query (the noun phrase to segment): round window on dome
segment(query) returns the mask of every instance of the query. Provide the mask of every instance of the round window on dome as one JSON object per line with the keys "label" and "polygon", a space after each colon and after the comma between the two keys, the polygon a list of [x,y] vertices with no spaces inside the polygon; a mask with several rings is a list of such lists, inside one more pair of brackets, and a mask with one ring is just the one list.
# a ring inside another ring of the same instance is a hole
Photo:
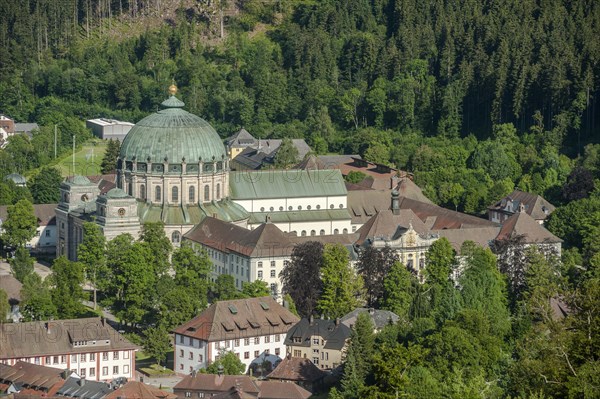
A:
{"label": "round window on dome", "polygon": [[279,211],[283,211],[284,209],[283,205],[282,207],[281,205],[279,208]]}
{"label": "round window on dome", "polygon": [[270,209],[271,212],[274,211],[274,207],[271,206]]}
{"label": "round window on dome", "polygon": [[158,173],[162,173],[164,170],[164,165],[159,163],[153,163],[152,166],[152,172]]}
{"label": "round window on dome", "polygon": [[307,210],[311,210],[312,209],[311,205],[308,205],[307,208]]}
{"label": "round window on dome", "polygon": [[263,208],[262,206],[260,209],[261,212],[264,212],[265,210],[264,206]]}
{"label": "round window on dome", "polygon": [[331,204],[330,207],[330,209],[334,209],[334,204]]}
{"label": "round window on dome", "polygon": [[199,169],[198,164],[187,164],[186,167],[186,172],[189,173],[197,173]]}
{"label": "round window on dome", "polygon": [[145,163],[137,163],[136,166],[136,170],[142,172],[146,172],[147,170],[147,164]]}

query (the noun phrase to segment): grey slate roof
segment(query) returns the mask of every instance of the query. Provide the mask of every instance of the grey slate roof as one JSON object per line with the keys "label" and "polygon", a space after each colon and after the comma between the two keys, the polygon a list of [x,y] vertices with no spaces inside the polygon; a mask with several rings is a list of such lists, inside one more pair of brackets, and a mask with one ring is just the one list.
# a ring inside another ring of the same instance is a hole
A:
{"label": "grey slate roof", "polygon": [[362,313],[367,313],[371,318],[376,329],[379,330],[390,324],[394,324],[399,320],[399,316],[393,312],[386,310],[361,308],[357,308],[345,315],[340,319],[341,322],[351,328],[356,322],[358,315]]}
{"label": "grey slate roof", "polygon": [[[294,346],[311,347],[311,336],[318,336],[326,341],[323,349],[341,350],[345,345],[346,341],[350,336],[351,329],[343,323],[325,319],[317,319],[311,320],[303,318],[288,331],[284,344],[287,346]],[[294,338],[300,338],[302,342],[294,342]]]}
{"label": "grey slate roof", "polygon": [[[525,208],[525,212],[536,220],[544,220],[555,210],[555,206],[548,202],[542,197],[538,195],[518,190],[514,190],[512,193],[498,201],[487,209],[491,211],[493,210],[505,213],[516,213],[522,203]],[[505,210],[510,200],[512,206],[513,212],[507,211]]]}
{"label": "grey slate roof", "polygon": [[104,382],[85,380],[73,377],[69,377],[57,392],[58,395],[63,396],[84,399],[100,399],[102,398],[113,390],[110,385]]}

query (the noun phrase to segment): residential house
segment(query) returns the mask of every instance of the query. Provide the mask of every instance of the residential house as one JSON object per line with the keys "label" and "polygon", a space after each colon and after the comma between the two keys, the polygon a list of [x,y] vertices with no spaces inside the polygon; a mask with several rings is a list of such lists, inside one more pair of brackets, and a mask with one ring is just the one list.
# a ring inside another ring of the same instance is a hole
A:
{"label": "residential house", "polygon": [[488,207],[488,216],[490,221],[502,223],[515,213],[519,212],[521,206],[525,212],[542,225],[549,215],[555,210],[555,206],[548,202],[542,196],[518,190],[515,190],[505,197]]}
{"label": "residential house", "polygon": [[50,368],[28,363],[24,361],[17,361],[11,366],[0,364],[0,392],[4,392],[8,394],[17,393],[25,395],[49,397],[55,395],[64,382],[67,377],[65,370]]}
{"label": "residential house", "polygon": [[14,365],[18,362],[22,361],[38,365],[70,370],[83,378],[99,381],[108,381],[123,377],[129,379],[135,379],[135,353],[139,348],[130,342],[101,318],[96,317],[79,319],[65,320],[41,321],[10,324],[0,324],[0,363]]}
{"label": "residential house", "polygon": [[223,351],[231,351],[237,355],[244,365],[248,368],[253,360],[264,352],[278,356],[282,356],[285,352],[284,336],[292,326],[298,321],[298,317],[282,306],[271,297],[262,297],[215,302],[199,315],[193,319],[174,329],[174,341],[175,371],[181,373],[191,373],[215,361]]}
{"label": "residential house", "polygon": [[[35,236],[26,243],[26,247],[36,252],[50,253],[54,253],[56,249],[57,238],[56,221],[56,216],[55,212],[56,204],[34,204],[33,206],[38,225]],[[6,220],[8,214],[7,210],[9,206],[0,206],[0,233],[2,230],[2,222]]]}
{"label": "residential house", "polygon": [[193,398],[236,399],[308,399],[312,394],[298,385],[274,381],[263,381],[255,380],[246,375],[227,375],[203,374],[194,372],[187,376],[174,386],[173,391],[179,399]]}
{"label": "residential house", "polygon": [[99,399],[103,398],[110,393],[114,391],[115,387],[111,384],[101,381],[93,381],[84,379],[74,375],[70,376],[58,390],[56,395],[60,397],[68,397],[82,399]]}
{"label": "residential house", "polygon": [[114,390],[106,395],[103,399],[177,399],[177,395],[152,386],[144,384],[138,381],[128,381],[126,384],[119,388]]}
{"label": "residential house", "polygon": [[399,316],[393,312],[388,310],[369,308],[357,308],[343,316],[339,321],[351,328],[355,325],[358,315],[363,313],[369,315],[373,323],[375,333],[381,330],[386,326],[394,324],[399,321]]}
{"label": "residential house", "polygon": [[246,129],[242,128],[238,132],[226,139],[225,142],[228,154],[230,159],[234,159],[238,155],[245,149],[256,145],[257,141]]}
{"label": "residential house", "polygon": [[307,358],[293,357],[289,353],[267,377],[267,379],[281,382],[294,383],[311,392],[314,392],[319,389],[328,373],[320,369],[311,361]]}
{"label": "residential house", "polygon": [[310,319],[304,318],[294,325],[288,332],[286,336],[285,343],[288,353],[297,358],[305,358],[311,360],[313,364],[323,369],[329,370],[337,367],[342,363],[343,355],[351,330],[347,325],[341,323],[339,319],[335,320],[321,319],[314,319],[311,315]]}
{"label": "residential house", "polygon": [[253,398],[258,397],[259,389],[255,382],[250,376],[244,375],[202,374],[195,371],[186,376],[178,383],[173,387],[173,391],[179,399],[192,398],[205,398],[214,397],[219,394],[228,393],[232,388],[236,388]]}
{"label": "residential house", "polygon": [[[282,139],[256,139],[244,129],[242,129],[226,140],[227,152],[231,161],[231,166],[232,170],[257,170],[272,166],[275,162],[276,155],[283,141]],[[298,160],[302,160],[312,150],[304,139],[291,139],[292,144],[298,151]]]}

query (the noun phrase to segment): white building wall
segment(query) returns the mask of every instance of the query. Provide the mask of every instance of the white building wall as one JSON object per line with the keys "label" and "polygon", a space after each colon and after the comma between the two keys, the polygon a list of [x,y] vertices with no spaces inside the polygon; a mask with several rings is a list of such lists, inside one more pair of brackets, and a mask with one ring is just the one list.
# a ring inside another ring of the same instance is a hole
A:
{"label": "white building wall", "polygon": [[175,371],[184,374],[188,374],[194,370],[207,367],[210,363],[214,362],[221,351],[230,351],[236,354],[245,366],[247,371],[252,361],[261,355],[265,352],[282,357],[285,356],[286,348],[284,344],[285,334],[275,334],[213,342],[208,342],[176,334],[175,335]]}
{"label": "white building wall", "polygon": [[[135,350],[119,351],[93,351],[82,353],[74,353],[46,356],[40,356],[25,358],[1,359],[0,363],[11,365],[15,364],[19,361],[25,361],[31,363],[59,369],[63,370],[68,369],[87,379],[101,381],[109,381],[119,377],[124,377],[128,379],[135,379]],[[117,359],[114,358],[114,353],[117,353]],[[91,374],[93,368],[94,375]]]}

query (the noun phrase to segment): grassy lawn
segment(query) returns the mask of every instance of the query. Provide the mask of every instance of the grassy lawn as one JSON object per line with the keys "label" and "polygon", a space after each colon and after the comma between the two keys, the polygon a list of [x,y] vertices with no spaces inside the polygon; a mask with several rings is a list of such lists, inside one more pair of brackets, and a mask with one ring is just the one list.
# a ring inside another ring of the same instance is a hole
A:
{"label": "grassy lawn", "polygon": [[167,355],[166,363],[162,365],[164,366],[159,366],[153,358],[148,355],[142,350],[136,352],[136,368],[141,372],[149,376],[154,377],[166,376],[174,374],[173,367],[174,354],[171,350]]}
{"label": "grassy lawn", "polygon": [[[84,144],[75,155],[75,174],[87,176],[97,175],[101,175],[100,167],[108,142],[106,141],[96,139],[92,139]],[[64,177],[73,175],[73,159],[71,153],[60,160],[57,165]]]}

